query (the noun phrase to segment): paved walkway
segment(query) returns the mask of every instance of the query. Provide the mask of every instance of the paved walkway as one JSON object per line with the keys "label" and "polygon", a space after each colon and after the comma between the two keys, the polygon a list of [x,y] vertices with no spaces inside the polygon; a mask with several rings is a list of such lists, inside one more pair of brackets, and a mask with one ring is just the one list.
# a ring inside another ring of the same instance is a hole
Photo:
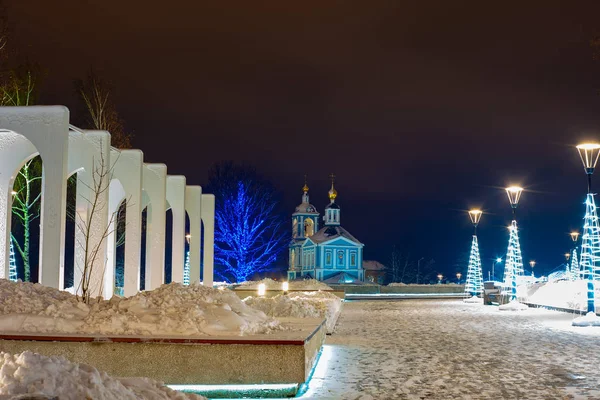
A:
{"label": "paved walkway", "polygon": [[458,301],[406,300],[402,301],[365,301],[345,303],[335,334],[327,338],[321,361],[303,398],[328,399],[600,399],[600,328],[571,328],[572,315],[544,310],[530,310],[523,312],[499,312],[496,307],[462,303]]}

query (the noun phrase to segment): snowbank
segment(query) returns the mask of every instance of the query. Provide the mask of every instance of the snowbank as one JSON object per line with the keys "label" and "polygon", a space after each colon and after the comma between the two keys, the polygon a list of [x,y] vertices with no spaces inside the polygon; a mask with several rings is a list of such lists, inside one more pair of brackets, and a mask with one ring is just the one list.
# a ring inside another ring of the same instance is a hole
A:
{"label": "snowbank", "polygon": [[339,297],[327,292],[317,291],[319,292],[295,292],[288,295],[279,295],[270,298],[256,297],[248,297],[243,300],[247,305],[262,311],[266,314],[273,317],[318,318],[326,318],[327,333],[332,333],[342,308],[342,301]]}
{"label": "snowbank", "polygon": [[[320,281],[313,279],[308,279],[306,280],[299,280],[289,281],[289,290],[333,290],[330,286]],[[259,281],[247,281],[240,284],[238,288],[246,290],[257,290],[260,283],[264,284],[267,290],[282,290],[282,282],[273,280],[269,278],[266,278]]]}
{"label": "snowbank", "polygon": [[[540,305],[577,310],[582,311],[587,309],[587,281],[579,280],[574,281],[559,281],[533,285],[529,288],[527,302]],[[600,287],[596,286],[596,298],[600,298]]]}
{"label": "snowbank", "polygon": [[155,400],[169,399],[178,400],[198,400],[206,398],[198,395],[174,391],[160,383],[147,378],[115,378],[88,365],[73,363],[62,357],[49,357],[30,352],[24,352],[19,354],[0,353],[0,397],[8,396],[29,395],[47,396],[62,400],[99,399],[132,400],[140,399]]}
{"label": "snowbank", "polygon": [[258,333],[268,333],[276,329],[280,329],[279,322],[267,316],[262,312],[248,307],[232,291],[215,289],[196,284],[186,286],[176,283],[166,284],[153,291],[141,292],[129,298],[114,297],[107,301],[101,299],[95,300],[89,305],[83,304],[72,294],[37,284],[0,280],[0,331],[5,332],[97,334],[114,335],[182,335],[187,336],[210,335],[240,335]]}

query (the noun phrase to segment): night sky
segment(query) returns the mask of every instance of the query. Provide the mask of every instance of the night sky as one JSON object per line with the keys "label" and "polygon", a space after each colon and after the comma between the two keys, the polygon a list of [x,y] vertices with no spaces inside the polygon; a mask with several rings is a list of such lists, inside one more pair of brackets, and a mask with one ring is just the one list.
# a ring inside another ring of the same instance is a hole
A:
{"label": "night sky", "polygon": [[493,259],[506,253],[510,208],[503,186],[517,183],[527,188],[518,211],[524,261],[537,260],[536,272],[548,272],[559,266],[571,244],[567,232],[582,225],[586,180],[575,146],[582,138],[600,139],[600,63],[594,60],[589,41],[600,33],[599,1],[425,1],[214,1],[190,0],[154,1],[8,0],[8,18],[13,27],[12,47],[45,69],[41,103],[74,106],[74,78],[83,78],[91,66],[116,86],[116,104],[129,130],[134,132],[133,146],[142,149],[148,162],[166,162],[170,174],[186,174],[189,184],[204,184],[210,164],[225,159],[251,162],[284,193],[284,207],[291,213],[300,200],[304,173],[308,174],[311,200],[321,213],[327,202],[328,174],[336,173],[342,225],[365,244],[365,258],[387,262],[393,243],[415,256],[436,259],[436,270],[450,274],[457,259],[469,250],[471,227],[465,209],[478,205],[486,212],[480,225],[480,241],[485,277]]}

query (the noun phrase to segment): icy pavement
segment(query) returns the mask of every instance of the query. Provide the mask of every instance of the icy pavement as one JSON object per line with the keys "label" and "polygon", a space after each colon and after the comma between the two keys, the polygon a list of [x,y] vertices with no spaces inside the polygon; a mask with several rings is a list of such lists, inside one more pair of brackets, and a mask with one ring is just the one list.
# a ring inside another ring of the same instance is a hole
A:
{"label": "icy pavement", "polygon": [[334,335],[328,337],[320,360],[308,389],[302,398],[321,399],[600,399],[600,328],[577,328],[570,326],[574,315],[538,309],[516,312],[498,311],[498,307],[464,303],[460,300],[420,300],[384,301],[352,301],[345,304]]}

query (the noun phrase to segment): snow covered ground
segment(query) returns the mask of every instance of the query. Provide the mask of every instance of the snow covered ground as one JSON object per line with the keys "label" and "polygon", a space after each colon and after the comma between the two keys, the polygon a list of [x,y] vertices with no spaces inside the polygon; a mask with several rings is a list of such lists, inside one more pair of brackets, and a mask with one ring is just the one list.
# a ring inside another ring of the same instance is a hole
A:
{"label": "snow covered ground", "polygon": [[0,399],[9,399],[19,395],[28,394],[32,395],[46,396],[63,400],[79,400],[83,399],[106,400],[200,400],[205,398],[201,396],[179,392],[170,389],[158,382],[145,378],[115,378],[88,365],[73,363],[62,357],[48,357],[30,352],[24,352],[19,354],[0,353]]}
{"label": "snow covered ground", "polygon": [[600,358],[600,328],[575,328],[570,325],[575,315],[539,309],[518,312],[498,311],[497,307],[465,303],[461,300],[439,301],[427,300],[379,301],[346,302],[334,335],[327,337],[323,353],[304,398],[317,399],[559,399],[600,399],[600,370],[597,363]]}
{"label": "snow covered ground", "polygon": [[187,336],[220,335],[237,335],[267,333],[281,329],[278,321],[244,304],[233,291],[209,288],[198,284],[187,286],[175,283],[164,285],[153,291],[141,292],[129,298],[114,297],[108,301],[101,300],[92,302],[89,306],[80,302],[72,294],[37,284],[0,280],[0,331],[4,333],[12,332],[122,335]]}
{"label": "snow covered ground", "polygon": [[[295,280],[289,282],[289,290],[332,290],[332,288],[326,284],[317,280],[313,279],[309,279],[305,280]],[[259,284],[264,283],[267,290],[282,290],[282,282],[273,280],[269,278],[267,278],[257,281],[249,281],[241,283],[237,288],[248,290],[257,290]]]}
{"label": "snow covered ground", "polygon": [[342,300],[338,297],[328,292],[316,291],[318,292],[293,292],[287,295],[279,295],[270,298],[260,297],[248,297],[243,300],[247,305],[262,311],[269,316],[278,318],[283,317],[306,318],[326,318],[327,332],[332,333],[339,316],[342,309]]}

